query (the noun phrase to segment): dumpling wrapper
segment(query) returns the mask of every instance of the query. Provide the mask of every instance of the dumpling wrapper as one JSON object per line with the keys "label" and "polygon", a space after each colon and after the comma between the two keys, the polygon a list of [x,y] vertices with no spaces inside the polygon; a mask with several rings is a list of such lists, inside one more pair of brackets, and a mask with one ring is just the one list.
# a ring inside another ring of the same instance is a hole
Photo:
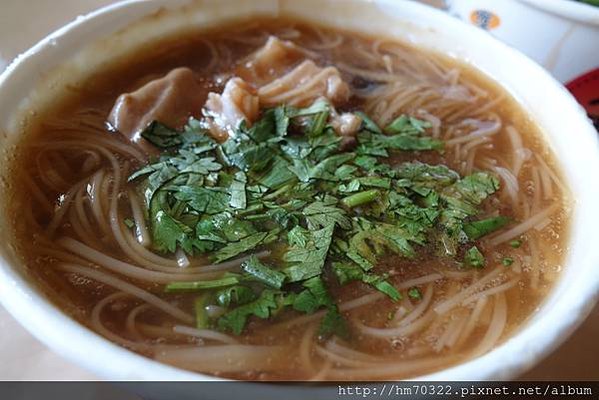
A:
{"label": "dumpling wrapper", "polygon": [[140,133],[154,120],[172,128],[181,128],[188,120],[190,116],[199,114],[205,97],[203,88],[197,80],[191,69],[187,68],[176,68],[163,77],[151,81],[133,92],[120,95],[116,101],[108,117],[108,121],[113,128],[117,130],[131,141],[137,144],[148,154],[154,154],[158,152],[157,148],[143,138]]}

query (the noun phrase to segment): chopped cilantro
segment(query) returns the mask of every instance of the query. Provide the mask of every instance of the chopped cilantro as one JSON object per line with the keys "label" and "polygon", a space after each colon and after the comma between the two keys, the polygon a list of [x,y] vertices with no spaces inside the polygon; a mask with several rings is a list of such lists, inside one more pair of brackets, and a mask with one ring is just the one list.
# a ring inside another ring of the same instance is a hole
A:
{"label": "chopped cilantro", "polygon": [[218,290],[215,295],[216,301],[218,305],[224,307],[228,307],[233,304],[240,305],[246,304],[256,299],[256,295],[254,291],[250,288],[246,286],[239,285],[235,285]]}
{"label": "chopped cilantro", "polygon": [[334,198],[329,198],[324,201],[316,201],[310,204],[303,209],[302,213],[306,219],[308,229],[316,229],[325,227],[336,224],[343,229],[350,229],[351,225],[351,222],[343,209],[336,207],[337,200]]}
{"label": "chopped cilantro", "polygon": [[511,266],[513,264],[514,260],[513,258],[509,257],[504,257],[502,260],[502,264],[507,267]]}
{"label": "chopped cilantro", "polygon": [[421,300],[423,296],[421,292],[417,287],[413,287],[408,290],[408,296],[413,299],[417,300]]}
{"label": "chopped cilantro", "polygon": [[202,281],[178,282],[174,282],[167,284],[165,288],[165,292],[169,293],[173,292],[190,291],[198,291],[225,287],[235,285],[239,283],[241,278],[240,276],[235,274],[231,274],[222,278],[214,280]]}
{"label": "chopped cilantro", "polygon": [[141,133],[141,136],[145,139],[154,145],[160,148],[167,148],[176,146],[180,145],[182,141],[180,133],[175,130],[164,125],[156,121],[152,121]]}
{"label": "chopped cilantro", "polygon": [[286,277],[284,274],[265,265],[260,262],[257,257],[253,256],[241,264],[242,270],[247,274],[266,285],[275,288],[280,289]]}
{"label": "chopped cilantro", "polygon": [[246,174],[242,171],[238,171],[234,176],[234,178],[229,189],[230,199],[229,203],[232,208],[239,209],[245,209],[247,204],[246,193],[246,188],[245,188],[247,181]]}
{"label": "chopped cilantro", "polygon": [[502,216],[489,218],[483,220],[475,221],[464,224],[463,229],[467,236],[472,240],[478,239],[484,236],[501,228],[510,222],[510,218]]}
{"label": "chopped cilantro", "polygon": [[483,255],[480,251],[476,246],[473,246],[467,250],[464,259],[465,263],[469,266],[475,268],[483,268],[485,265],[485,259]]}
{"label": "chopped cilantro", "polygon": [[401,295],[398,290],[387,281],[384,276],[368,273],[363,270],[356,264],[342,263],[333,263],[332,268],[340,284],[344,285],[352,281],[359,280],[372,286],[395,301],[401,299]]}
{"label": "chopped cilantro", "polygon": [[521,247],[522,243],[522,241],[520,240],[511,240],[509,243],[509,245],[513,248],[517,248]]}
{"label": "chopped cilantro", "polygon": [[219,318],[217,324],[221,330],[230,331],[237,335],[241,334],[247,321],[248,317],[253,316],[264,319],[269,318],[272,312],[279,307],[278,299],[281,295],[280,292],[269,289],[264,289],[258,298],[246,304],[240,306],[228,312]]}
{"label": "chopped cilantro", "polygon": [[321,229],[313,231],[307,230],[298,225],[288,233],[289,248],[282,258],[291,265],[284,270],[290,282],[295,282],[304,280],[321,274],[326,260],[334,229],[334,225],[330,224]]}
{"label": "chopped cilantro", "polygon": [[274,232],[258,232],[242,239],[236,242],[231,242],[219,250],[215,253],[214,262],[219,263],[232,258],[240,254],[251,250],[260,245],[270,241],[278,233]]}
{"label": "chopped cilantro", "polygon": [[385,129],[386,132],[393,134],[418,135],[424,133],[426,129],[433,127],[430,122],[421,120],[405,115],[401,115],[389,124]]}
{"label": "chopped cilantro", "polygon": [[[151,208],[151,231],[153,239],[153,245],[154,249],[160,252],[168,252],[172,253],[176,251],[177,246],[183,246],[189,239],[190,228],[170,215],[167,211],[156,205]],[[156,204],[158,202],[152,202]]]}
{"label": "chopped cilantro", "polygon": [[398,290],[382,277],[371,274],[365,274],[362,278],[363,282],[371,285],[381,292],[385,294],[389,297],[394,301],[398,301],[402,297]]}
{"label": "chopped cilantro", "polygon": [[[268,261],[261,261],[253,254],[234,273],[228,272],[216,279],[190,282],[171,282],[163,288],[167,292],[193,296],[197,328],[214,327],[237,334],[242,333],[250,318],[278,319],[281,310],[309,314],[322,310],[326,311],[319,330],[321,336],[335,335],[347,337],[347,325],[327,287],[328,279],[336,279],[341,286],[357,280],[397,302],[402,295],[391,283],[380,262],[387,255],[416,259],[425,245],[436,250],[438,255],[456,257],[465,247],[464,264],[474,268],[484,268],[485,260],[475,241],[507,224],[509,219],[501,216],[479,220],[482,203],[499,190],[499,179],[483,170],[463,177],[446,166],[412,161],[392,165],[384,159],[401,152],[443,151],[443,142],[428,135],[431,123],[402,114],[383,129],[364,112],[354,111],[361,121],[354,152],[343,152],[340,147],[341,139],[328,121],[336,112],[328,102],[321,100],[304,109],[283,105],[261,111],[261,117],[250,126],[243,120],[233,137],[223,143],[217,143],[207,134],[205,122],[191,118],[182,130],[175,130],[154,121],[143,132],[141,136],[163,151],[158,159],[134,172],[128,179],[144,197],[153,250],[170,255],[181,249],[192,256],[204,254],[216,264],[264,249],[270,251]],[[221,317],[209,317],[205,309],[211,304],[226,309]],[[409,298],[421,299],[423,294],[415,287],[408,290]],[[132,229],[136,222],[125,218],[124,224]],[[501,262],[505,265],[514,261],[506,256]]]}
{"label": "chopped cilantro", "polygon": [[319,335],[323,337],[327,337],[331,335],[336,335],[342,338],[347,338],[349,335],[349,330],[347,326],[347,323],[339,311],[338,307],[335,305],[330,306],[321,323],[319,330]]}
{"label": "chopped cilantro", "polygon": [[281,157],[274,157],[270,170],[268,170],[258,177],[257,180],[260,184],[270,189],[277,189],[295,180],[295,176],[291,170],[288,162]]}
{"label": "chopped cilantro", "polygon": [[293,303],[293,307],[295,310],[311,314],[313,313],[321,307],[325,306],[329,306],[333,304],[333,302],[322,279],[317,276],[302,282],[305,289],[296,296]]}
{"label": "chopped cilantro", "polygon": [[196,323],[196,327],[199,329],[204,329],[210,327],[210,319],[207,313],[206,308],[209,303],[209,299],[210,297],[208,293],[205,293],[195,299],[194,304],[195,315]]}
{"label": "chopped cilantro", "polygon": [[360,206],[371,202],[375,200],[379,197],[379,191],[375,189],[365,191],[356,193],[342,199],[341,202],[344,205],[349,208]]}
{"label": "chopped cilantro", "polygon": [[355,114],[361,118],[362,122],[362,127],[363,129],[371,132],[377,134],[382,134],[382,131],[378,125],[366,114],[363,112],[359,111],[355,113]]}
{"label": "chopped cilantro", "polygon": [[220,190],[217,188],[211,188],[196,186],[189,186],[185,185],[177,188],[178,189],[174,196],[178,200],[185,202],[193,209],[199,213],[214,214],[222,212],[226,210],[230,201],[231,196],[226,191]]}

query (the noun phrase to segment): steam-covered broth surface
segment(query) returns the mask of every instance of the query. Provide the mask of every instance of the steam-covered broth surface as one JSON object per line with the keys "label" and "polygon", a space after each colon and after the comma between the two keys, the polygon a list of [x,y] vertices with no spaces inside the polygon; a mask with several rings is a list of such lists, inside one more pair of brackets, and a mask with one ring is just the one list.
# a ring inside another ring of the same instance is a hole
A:
{"label": "steam-covered broth surface", "polygon": [[151,358],[186,369],[235,379],[266,380],[404,379],[439,370],[484,354],[512,335],[532,315],[559,276],[565,255],[568,226],[567,187],[538,129],[509,94],[475,70],[450,59],[390,39],[334,30],[293,20],[240,21],[211,32],[194,32],[155,43],[95,74],[91,79],[69,88],[55,105],[31,120],[13,166],[16,248],[42,289],[69,315],[113,342]]}

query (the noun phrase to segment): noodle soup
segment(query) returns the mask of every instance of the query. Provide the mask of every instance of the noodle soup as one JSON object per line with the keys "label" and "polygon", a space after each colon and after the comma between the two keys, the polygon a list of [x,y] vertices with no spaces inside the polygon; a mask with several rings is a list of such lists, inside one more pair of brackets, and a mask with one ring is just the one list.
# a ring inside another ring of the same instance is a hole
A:
{"label": "noodle soup", "polygon": [[69,91],[30,128],[13,166],[20,189],[12,208],[23,211],[14,224],[20,254],[50,298],[76,320],[125,348],[177,367],[235,379],[271,380],[405,379],[478,357],[507,339],[532,315],[559,276],[568,228],[567,190],[538,131],[510,96],[482,75],[454,61],[393,41],[287,20],[264,19],[176,37],[119,61]]}

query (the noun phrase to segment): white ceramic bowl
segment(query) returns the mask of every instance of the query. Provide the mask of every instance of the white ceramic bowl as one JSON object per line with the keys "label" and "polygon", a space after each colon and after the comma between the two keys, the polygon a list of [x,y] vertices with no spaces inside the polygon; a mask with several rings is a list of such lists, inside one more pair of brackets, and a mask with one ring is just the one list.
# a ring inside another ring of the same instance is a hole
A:
{"label": "white ceramic bowl", "polygon": [[586,4],[571,0],[446,0],[450,12],[468,22],[486,29],[494,36],[515,47],[542,65],[563,83],[568,83],[583,74],[599,67],[599,8]]}
{"label": "white ceramic bowl", "polygon": [[[256,14],[290,14],[336,26],[397,37],[423,47],[449,54],[476,67],[503,85],[520,103],[540,127],[562,165],[575,202],[569,243],[570,249],[561,279],[539,310],[515,335],[493,351],[479,358],[421,378],[435,380],[467,380],[508,379],[528,369],[563,341],[587,315],[595,302],[599,286],[599,249],[594,240],[599,222],[599,186],[593,183],[599,167],[599,148],[596,134],[579,105],[547,72],[524,56],[481,31],[441,12],[409,1],[379,0],[257,0],[250,2],[239,0],[206,0],[189,2],[185,0],[147,0],[143,1],[125,1],[82,17],[51,35],[16,60],[0,77],[0,154],[3,159],[10,158],[11,148],[19,140],[21,120],[53,99],[69,82],[77,82],[118,55],[170,32],[191,27],[214,25],[226,19]],[[201,380],[212,378],[157,363],[116,346],[75,322],[51,304],[29,280],[25,271],[16,261],[9,232],[4,228],[0,232],[0,301],[30,332],[57,352],[107,379],[122,380]],[[11,191],[4,176],[1,181],[0,205],[10,198]],[[0,213],[0,227],[11,217],[3,209]],[[6,162],[0,162],[0,174],[6,174]]]}

